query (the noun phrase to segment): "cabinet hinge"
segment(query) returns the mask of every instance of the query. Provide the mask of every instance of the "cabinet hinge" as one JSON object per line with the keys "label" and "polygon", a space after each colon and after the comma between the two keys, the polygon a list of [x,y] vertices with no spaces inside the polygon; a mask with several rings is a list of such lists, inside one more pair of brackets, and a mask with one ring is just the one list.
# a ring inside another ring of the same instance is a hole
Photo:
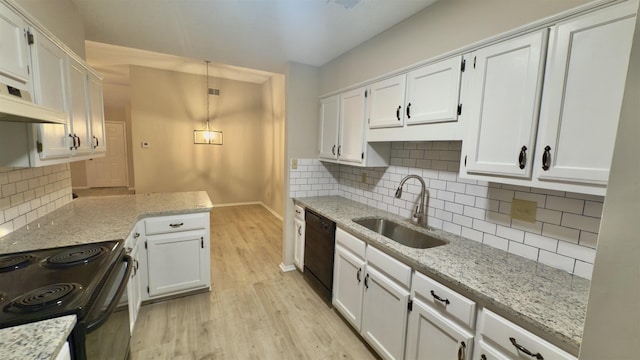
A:
{"label": "cabinet hinge", "polygon": [[478,57],[474,56],[473,68],[475,69],[476,67],[476,62],[477,58]]}
{"label": "cabinet hinge", "polygon": [[461,115],[462,113],[462,104],[459,104],[457,110],[457,115]]}
{"label": "cabinet hinge", "polygon": [[27,41],[28,45],[33,45],[34,43],[34,38],[33,34],[29,31],[27,31]]}
{"label": "cabinet hinge", "polygon": [[201,248],[204,249],[204,240],[202,236],[201,239]]}
{"label": "cabinet hinge", "polygon": [[414,301],[410,300],[408,302],[408,311],[412,311],[413,307],[413,302]]}
{"label": "cabinet hinge", "polygon": [[464,72],[465,70],[466,65],[466,61],[464,58],[461,63],[461,72]]}
{"label": "cabinet hinge", "polygon": [[42,153],[43,151],[43,146],[42,142],[38,141],[36,141],[36,148],[38,153]]}

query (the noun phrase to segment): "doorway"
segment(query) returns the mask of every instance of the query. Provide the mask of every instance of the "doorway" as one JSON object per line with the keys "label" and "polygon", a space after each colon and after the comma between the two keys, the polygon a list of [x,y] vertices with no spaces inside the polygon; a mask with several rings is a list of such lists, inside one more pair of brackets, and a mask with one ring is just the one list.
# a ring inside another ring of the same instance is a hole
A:
{"label": "doorway", "polygon": [[105,122],[105,126],[107,150],[105,157],[92,159],[87,161],[87,186],[90,188],[105,187],[124,187],[128,186],[127,156],[126,141],[126,130],[124,122]]}

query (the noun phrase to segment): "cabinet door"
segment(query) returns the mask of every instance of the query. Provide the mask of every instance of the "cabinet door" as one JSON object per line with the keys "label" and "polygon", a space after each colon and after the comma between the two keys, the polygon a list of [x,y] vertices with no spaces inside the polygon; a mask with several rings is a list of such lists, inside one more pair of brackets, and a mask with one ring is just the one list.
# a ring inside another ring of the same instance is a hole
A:
{"label": "cabinet door", "polygon": [[[35,29],[30,29],[34,39],[34,44],[30,46],[33,72],[34,96],[34,102],[40,105],[48,107],[65,113],[69,112],[67,93],[67,54],[48,38],[40,33]],[[54,158],[67,157],[71,154],[69,146],[68,124],[37,124],[37,137],[42,146],[39,156],[41,160]]]}
{"label": "cabinet door", "polygon": [[320,116],[320,137],[319,142],[320,146],[319,153],[319,157],[323,159],[336,160],[337,158],[337,147],[339,123],[340,103],[340,95],[336,95],[327,98],[321,99]]}
{"label": "cabinet door", "polygon": [[94,153],[101,153],[106,152],[106,141],[104,119],[104,109],[103,100],[102,81],[95,75],[89,72],[88,77],[88,85],[90,105],[91,140],[91,148]]}
{"label": "cabinet door", "polygon": [[305,233],[305,221],[297,218],[294,221],[295,240],[294,249],[294,263],[299,270],[303,271],[304,265],[304,255]]}
{"label": "cabinet door", "polygon": [[29,62],[28,46],[25,32],[27,27],[26,23],[19,15],[15,13],[3,4],[0,4],[0,47],[1,51],[0,62],[0,74],[18,82],[25,84],[29,82],[28,66]]}
{"label": "cabinet door", "polygon": [[141,304],[141,298],[140,275],[139,271],[140,263],[140,258],[139,245],[141,242],[137,246],[133,247],[130,255],[133,259],[134,263],[133,264],[134,267],[127,287],[128,309],[129,313],[130,331],[131,335],[133,335],[135,325]]}
{"label": "cabinet door", "polygon": [[204,287],[208,284],[208,277],[206,273],[209,271],[208,261],[205,257],[209,257],[208,248],[208,235],[203,231],[190,231],[161,235],[147,236],[147,260],[149,283],[149,293],[151,297]]}
{"label": "cabinet door", "polygon": [[372,268],[367,268],[364,283],[365,288],[363,306],[362,335],[383,359],[403,359],[404,355],[409,295],[409,291],[399,286],[379,272]]}
{"label": "cabinet door", "polygon": [[341,94],[340,107],[340,124],[338,154],[339,161],[358,163],[362,163],[364,156],[363,152],[364,136],[365,110],[365,89],[358,89]]}
{"label": "cabinet door", "polygon": [[526,178],[531,176],[531,162],[534,149],[543,71],[547,34],[545,30],[483,48],[471,54],[475,66],[466,66],[470,76],[469,91],[465,93],[464,105],[469,104],[466,155],[467,159],[466,171],[470,173],[490,174]]}
{"label": "cabinet door", "polygon": [[71,135],[76,137],[75,154],[87,154],[91,152],[90,120],[89,103],[87,97],[88,92],[87,69],[75,60],[69,58],[69,66],[70,110]]}
{"label": "cabinet door", "polygon": [[378,82],[370,86],[369,117],[369,128],[396,127],[400,127],[404,126],[404,111],[406,79],[406,75],[402,74],[389,79]]}
{"label": "cabinet door", "polygon": [[480,340],[474,354],[474,360],[510,360],[510,358],[484,341]]}
{"label": "cabinet door", "polygon": [[625,84],[635,22],[636,3],[627,2],[557,25],[552,31],[550,43],[550,54],[541,113],[536,170],[539,179],[578,182],[607,185]]}
{"label": "cabinet door", "polygon": [[355,255],[341,246],[337,246],[335,251],[334,270],[333,293],[333,305],[358,332],[361,330],[362,318],[363,288],[363,283],[365,267],[365,263],[363,259]]}
{"label": "cabinet door", "polygon": [[408,73],[407,78],[406,107],[405,112],[407,125],[453,121],[457,121],[460,90],[462,55],[423,67]]}
{"label": "cabinet door", "polygon": [[413,308],[410,314],[407,336],[407,359],[412,360],[444,360],[448,359],[455,360],[471,360],[473,345],[473,333],[457,324],[418,299],[414,299],[413,304]]}

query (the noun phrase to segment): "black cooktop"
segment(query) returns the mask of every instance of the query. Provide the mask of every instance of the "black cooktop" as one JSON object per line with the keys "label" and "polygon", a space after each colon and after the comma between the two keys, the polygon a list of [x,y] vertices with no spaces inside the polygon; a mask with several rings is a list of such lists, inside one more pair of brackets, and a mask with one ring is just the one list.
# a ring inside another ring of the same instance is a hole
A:
{"label": "black cooktop", "polygon": [[81,319],[86,315],[86,311],[94,300],[101,284],[123,252],[121,239],[105,242],[46,249],[4,255],[0,255],[0,328],[8,327],[74,313]]}

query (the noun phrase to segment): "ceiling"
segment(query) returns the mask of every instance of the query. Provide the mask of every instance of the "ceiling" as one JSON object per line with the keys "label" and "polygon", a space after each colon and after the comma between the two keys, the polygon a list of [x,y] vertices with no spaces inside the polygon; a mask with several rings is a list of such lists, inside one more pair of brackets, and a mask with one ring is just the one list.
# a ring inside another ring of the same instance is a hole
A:
{"label": "ceiling", "polygon": [[405,19],[431,4],[437,0],[71,0],[83,18],[87,40],[197,59],[205,59],[217,63],[281,73],[288,61],[320,66]]}
{"label": "ceiling", "polygon": [[212,61],[209,70],[211,76],[262,84],[276,72],[283,72],[288,61],[320,66],[418,12],[438,0],[72,0],[84,21],[87,62],[104,76],[104,93],[105,107],[120,107],[128,103],[130,98],[129,75],[130,65],[135,65],[201,75],[205,73],[204,60]]}

